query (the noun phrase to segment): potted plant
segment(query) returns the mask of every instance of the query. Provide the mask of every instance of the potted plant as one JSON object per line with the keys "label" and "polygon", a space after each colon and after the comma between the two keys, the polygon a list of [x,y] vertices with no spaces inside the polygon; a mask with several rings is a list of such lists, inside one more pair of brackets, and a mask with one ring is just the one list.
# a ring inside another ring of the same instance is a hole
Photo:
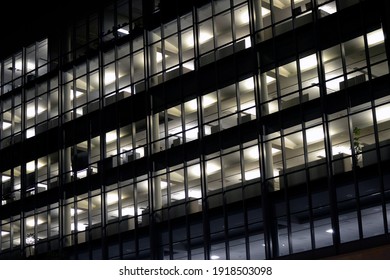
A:
{"label": "potted plant", "polygon": [[360,144],[360,139],[361,129],[357,127],[354,127],[353,132],[353,145],[354,155],[353,153],[354,158],[353,165],[356,167],[360,167],[359,164],[359,160],[361,155],[362,149],[361,142]]}

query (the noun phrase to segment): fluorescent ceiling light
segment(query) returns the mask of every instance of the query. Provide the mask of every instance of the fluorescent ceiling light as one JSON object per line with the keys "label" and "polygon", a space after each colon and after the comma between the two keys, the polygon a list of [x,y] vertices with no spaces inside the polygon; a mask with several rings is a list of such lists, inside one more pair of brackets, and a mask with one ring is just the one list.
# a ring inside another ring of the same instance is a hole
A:
{"label": "fluorescent ceiling light", "polygon": [[7,231],[1,231],[1,236],[3,237],[10,234],[9,233],[8,231]]}
{"label": "fluorescent ceiling light", "polygon": [[212,38],[213,36],[208,32],[200,32],[199,35],[199,44],[202,44],[206,42]]}
{"label": "fluorescent ceiling light", "polygon": [[259,159],[259,151],[257,146],[252,146],[254,147],[251,147],[247,149],[246,150],[245,154],[248,154],[248,156],[250,159],[257,160]]}
{"label": "fluorescent ceiling light", "polygon": [[29,172],[34,172],[35,170],[35,162],[33,161],[29,162],[26,164],[26,171]]}
{"label": "fluorescent ceiling light", "polygon": [[[206,174],[209,175],[213,174],[214,173],[219,170],[220,170],[220,166],[219,165],[212,162],[207,162],[206,167]],[[201,173],[200,170],[200,165],[198,164],[188,167],[188,172],[194,176],[199,178]]]}
{"label": "fluorescent ceiling light", "polygon": [[124,216],[134,216],[135,211],[134,208],[135,207],[126,207],[121,209],[123,210],[121,212],[123,217]]}
{"label": "fluorescent ceiling light", "polygon": [[337,11],[336,7],[334,3],[329,3],[331,4],[326,4],[319,7],[318,9],[323,11],[327,13],[328,14],[332,14],[337,12]]}
{"label": "fluorescent ceiling light", "polygon": [[35,161],[31,161],[26,164],[26,171],[29,172],[34,172],[36,167],[37,168],[39,169],[45,165],[41,163],[43,162],[38,161],[37,163],[37,167],[35,164]]}
{"label": "fluorescent ceiling light", "polygon": [[115,73],[113,72],[107,71],[106,73],[105,71],[104,80],[105,85],[108,85],[112,83],[116,80]]}
{"label": "fluorescent ceiling light", "polygon": [[30,118],[35,117],[35,116],[40,114],[45,111],[45,107],[44,109],[43,107],[38,105],[37,110],[37,112],[35,112],[35,104],[30,104],[27,106],[26,115],[27,113],[27,118]]}
{"label": "fluorescent ceiling light", "polygon": [[334,233],[334,230],[333,229],[329,229],[325,231],[328,233]]}
{"label": "fluorescent ceiling light", "polygon": [[317,62],[316,55],[315,54],[302,58],[299,60],[300,64],[301,70],[304,71],[311,69],[317,66]]}
{"label": "fluorescent ceiling light", "polygon": [[127,35],[129,34],[129,31],[123,28],[119,28],[117,31],[120,33]]}
{"label": "fluorescent ceiling light", "polygon": [[241,24],[248,24],[249,22],[249,17],[248,10],[246,9],[242,9],[239,17]]}
{"label": "fluorescent ceiling light", "polygon": [[377,122],[382,122],[388,120],[390,120],[390,105],[386,105],[376,108],[376,116]]}
{"label": "fluorescent ceiling light", "polygon": [[34,69],[35,69],[35,63],[31,62],[28,61],[27,64],[27,70],[28,72]]}
{"label": "fluorescent ceiling light", "polygon": [[145,151],[144,147],[139,147],[141,148],[136,148],[136,153],[138,153],[140,157],[141,158],[145,156]]}
{"label": "fluorescent ceiling light", "polygon": [[194,62],[192,61],[190,61],[185,63],[184,62],[183,67],[192,71],[195,70]]}
{"label": "fluorescent ceiling light", "polygon": [[47,185],[42,183],[38,183],[37,186],[39,188],[47,190]]}
{"label": "fluorescent ceiling light", "polygon": [[10,180],[12,178],[10,176],[6,175],[2,175],[1,178],[1,182],[4,183]]}
{"label": "fluorescent ceiling light", "polygon": [[[198,139],[198,131],[199,131],[197,127],[196,128],[190,129],[185,131],[185,135],[187,140],[193,140]],[[187,127],[186,128],[187,130]]]}
{"label": "fluorescent ceiling light", "polygon": [[306,139],[308,144],[314,143],[324,139],[324,134],[322,128],[323,127],[314,127],[316,128],[307,129],[306,132]]}
{"label": "fluorescent ceiling light", "polygon": [[108,205],[110,205],[116,203],[118,200],[118,194],[116,193],[108,193],[106,197],[106,201]]}
{"label": "fluorescent ceiling light", "polygon": [[[161,52],[156,52],[156,62],[158,63],[162,62],[163,57]],[[165,55],[165,58],[169,57],[167,56],[169,55]]]}
{"label": "fluorescent ceiling light", "polygon": [[212,255],[210,258],[213,260],[221,259],[220,258],[220,257],[216,255]]}
{"label": "fluorescent ceiling light", "polygon": [[[349,147],[345,146],[334,146],[336,147],[332,147],[332,153],[333,155],[342,154],[351,155],[351,149]],[[323,156],[325,157],[325,152],[324,150]]]}
{"label": "fluorescent ceiling light", "polygon": [[190,189],[189,192],[189,197],[194,198],[201,198],[202,196],[201,190]]}
{"label": "fluorescent ceiling light", "polygon": [[[88,226],[88,224],[78,223],[77,224],[77,230],[80,231],[85,231],[87,226]],[[71,230],[74,231],[75,229],[75,225],[73,222],[71,225]]]}
{"label": "fluorescent ceiling light", "polygon": [[26,138],[30,138],[35,136],[35,128],[30,128],[32,129],[28,129],[26,132]]}
{"label": "fluorescent ceiling light", "polygon": [[[34,217],[30,217],[26,219],[26,225],[29,227],[33,227],[35,226],[35,222]],[[43,224],[44,222],[43,220],[37,219],[37,225]]]}
{"label": "fluorescent ceiling light", "polygon": [[253,45],[251,43],[251,39],[249,36],[244,38],[245,42],[245,49],[249,48]]}
{"label": "fluorescent ceiling light", "polygon": [[372,46],[377,45],[384,42],[384,35],[382,29],[379,29],[377,30],[367,34],[367,42],[369,46]]}
{"label": "fluorescent ceiling light", "polygon": [[252,170],[245,172],[245,180],[253,180],[251,179],[259,178],[261,176],[260,171],[261,170],[255,169],[253,170]]}
{"label": "fluorescent ceiling light", "polygon": [[85,170],[78,171],[77,174],[77,178],[85,178],[87,175],[87,170],[89,169],[83,169]]}
{"label": "fluorescent ceiling light", "polygon": [[272,77],[267,75],[266,77],[266,81],[268,85],[269,84],[275,81],[275,78]]}
{"label": "fluorescent ceiling light", "polygon": [[107,144],[116,141],[117,137],[116,131],[112,131],[107,133],[106,134],[106,142]]}
{"label": "fluorescent ceiling light", "polygon": [[253,90],[254,88],[254,82],[253,78],[249,78],[247,79],[246,79],[240,82],[241,89],[246,90]]}
{"label": "fluorescent ceiling light", "polygon": [[261,11],[262,9],[262,16],[264,17],[270,15],[271,11],[269,9],[262,7]]}
{"label": "fluorescent ceiling light", "polygon": [[[75,209],[73,208],[71,208],[71,216],[74,216],[75,214]],[[84,212],[82,209],[77,209],[76,213],[77,211],[77,214],[80,214]]]}
{"label": "fluorescent ceiling light", "polygon": [[213,174],[214,173],[218,171],[219,169],[220,171],[220,165],[218,164],[216,164],[212,162],[207,162],[206,167],[206,171],[207,175]]}
{"label": "fluorescent ceiling light", "polygon": [[70,93],[70,99],[73,100],[75,96],[77,98],[78,98],[84,94],[84,92],[79,91],[75,90],[71,90]]}
{"label": "fluorescent ceiling light", "polygon": [[202,97],[202,102],[203,108],[204,108],[208,107],[217,102],[217,99],[210,95],[206,95]]}
{"label": "fluorescent ceiling light", "polygon": [[6,121],[3,121],[2,125],[2,129],[5,130],[11,127],[11,123]]}
{"label": "fluorescent ceiling light", "polygon": [[[199,44],[202,44],[206,42],[212,38],[213,37],[211,34],[211,33],[204,31],[200,31],[198,36]],[[189,34],[185,40],[184,38],[184,41],[188,47],[193,47],[194,45],[194,39],[192,33],[189,33]]]}
{"label": "fluorescent ceiling light", "polygon": [[161,188],[167,188],[168,184],[166,181],[161,180],[160,185]]}
{"label": "fluorescent ceiling light", "polygon": [[15,62],[15,66],[14,67],[16,71],[22,71],[22,61],[20,60]]}
{"label": "fluorescent ceiling light", "polygon": [[191,100],[187,102],[186,101],[186,105],[187,105],[189,110],[192,112],[192,111],[196,111],[197,109],[197,100],[195,99],[193,99]]}

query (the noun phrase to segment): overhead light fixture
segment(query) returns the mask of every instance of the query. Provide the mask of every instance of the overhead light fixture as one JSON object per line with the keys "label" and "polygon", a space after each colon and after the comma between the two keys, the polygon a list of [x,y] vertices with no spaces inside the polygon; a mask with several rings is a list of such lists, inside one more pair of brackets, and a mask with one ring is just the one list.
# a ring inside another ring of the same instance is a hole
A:
{"label": "overhead light fixture", "polygon": [[328,3],[330,4],[326,4],[319,7],[318,9],[323,11],[328,14],[332,14],[337,12],[337,11],[336,7],[334,3]]}
{"label": "overhead light fixture", "polygon": [[[77,223],[77,231],[85,231],[87,226],[88,226],[88,224],[78,223]],[[75,224],[73,222],[71,225],[71,229],[72,231],[76,230],[75,228]]]}
{"label": "overhead light fixture", "polygon": [[197,100],[195,99],[193,99],[191,100],[187,102],[186,101],[186,105],[187,105],[189,110],[191,111],[189,112],[196,111],[197,109]]}
{"label": "overhead light fixture", "polygon": [[5,130],[11,127],[12,126],[10,122],[4,121],[3,121],[2,125],[2,129]]}
{"label": "overhead light fixture", "polygon": [[27,70],[28,72],[35,69],[35,63],[28,61],[27,64]]}
{"label": "overhead light fixture", "polygon": [[188,142],[188,140],[193,140],[198,139],[198,131],[199,133],[198,127],[195,127],[191,129],[191,128],[186,126],[185,136]]}
{"label": "overhead light fixture", "polygon": [[77,214],[80,214],[84,212],[82,209],[77,209],[77,210],[76,212],[74,208],[71,208],[70,213],[71,211],[71,216],[74,216],[77,211]]}
{"label": "overhead light fixture", "polygon": [[123,28],[121,28],[117,29],[118,32],[122,34],[127,35],[129,34],[129,31]]}
{"label": "overhead light fixture", "polygon": [[240,89],[243,90],[253,90],[254,88],[254,81],[252,77],[247,79],[246,79],[240,82]]}
{"label": "overhead light fixture", "polygon": [[260,175],[260,170],[258,169],[255,169],[245,172],[245,180],[251,180],[253,179],[260,178],[261,174]]}
{"label": "overhead light fixture", "polygon": [[22,71],[22,63],[20,59],[19,61],[15,61],[15,63],[14,67],[16,71]]}
{"label": "overhead light fixture", "polygon": [[249,16],[248,11],[247,9],[243,9],[242,8],[241,13],[239,17],[241,24],[248,24],[249,22]]}
{"label": "overhead light fixture", "polygon": [[30,138],[35,136],[35,128],[31,128],[27,130],[26,133],[26,138]]}
{"label": "overhead light fixture", "polygon": [[221,169],[220,167],[221,166],[212,162],[207,162],[206,167],[206,171],[207,175],[213,174],[214,173]]}
{"label": "overhead light fixture", "polygon": [[327,230],[326,231],[326,232],[331,234],[335,232],[334,231],[333,229],[329,229]]}
{"label": "overhead light fixture", "polygon": [[272,77],[267,75],[266,77],[266,81],[268,85],[269,84],[275,81],[276,79]]}
{"label": "overhead light fixture", "polygon": [[114,82],[116,79],[115,73],[110,71],[108,71],[104,73],[104,81],[105,85],[108,85]]}
{"label": "overhead light fixture", "polygon": [[[124,207],[126,208],[122,208],[122,217],[125,216],[135,216],[135,208],[133,207]],[[139,215],[142,211],[142,209],[141,208],[137,208],[137,214]]]}
{"label": "overhead light fixture", "polygon": [[185,68],[189,70],[193,71],[195,70],[194,61],[190,61],[183,64],[184,69]]}
{"label": "overhead light fixture", "polygon": [[44,223],[45,222],[39,219],[37,219],[37,223],[35,223],[35,220],[33,216],[32,216],[26,219],[26,225],[29,227],[34,227],[35,225],[39,225]]}
{"label": "overhead light fixture", "polygon": [[315,54],[302,58],[299,60],[300,64],[301,71],[305,71],[316,67],[317,66],[317,62],[316,55]]}
{"label": "overhead light fixture", "polygon": [[38,161],[36,166],[35,161],[31,161],[26,164],[26,171],[30,173],[35,171],[36,168],[39,169],[45,165],[41,163],[43,162]]}
{"label": "overhead light fixture", "polygon": [[162,180],[160,182],[160,187],[164,189],[165,188],[167,188],[168,184],[166,181]]}
{"label": "overhead light fixture", "polygon": [[319,141],[324,139],[324,133],[321,126],[312,128],[306,130],[306,140],[308,144],[311,144]]}
{"label": "overhead light fixture", "polygon": [[202,102],[203,108],[204,108],[208,107],[217,102],[217,99],[210,95],[206,95],[202,97]]}
{"label": "overhead light fixture", "polygon": [[390,105],[382,105],[384,106],[377,107],[376,110],[376,116],[377,122],[382,122],[390,119]]}
{"label": "overhead light fixture", "polygon": [[259,159],[259,151],[257,146],[252,146],[254,147],[251,147],[245,150],[245,154],[248,154],[248,156],[250,159],[257,160]]}
{"label": "overhead light fixture", "polygon": [[87,177],[87,173],[88,169],[87,168],[79,171],[77,171],[77,178],[79,178],[79,179]]}
{"label": "overhead light fixture", "polygon": [[[163,58],[162,53],[157,51],[156,54],[156,61],[157,63],[161,63]],[[165,55],[165,58],[169,57],[167,56],[169,55]]]}
{"label": "overhead light fixture", "polygon": [[211,260],[216,260],[221,258],[217,255],[213,255],[209,258],[211,258]]}
{"label": "overhead light fixture", "polygon": [[112,131],[107,133],[106,134],[106,141],[107,145],[109,143],[111,143],[117,140],[117,135],[116,131]]}
{"label": "overhead light fixture", "polygon": [[[206,42],[212,38],[213,36],[212,37],[211,33],[202,31],[199,34],[199,36],[198,41],[199,39],[199,44],[202,44]],[[193,46],[193,43],[192,44]]]}
{"label": "overhead light fixture", "polygon": [[194,198],[201,198],[202,196],[201,190],[190,189],[189,192],[189,197]]}
{"label": "overhead light fixture", "polygon": [[1,231],[1,237],[3,237],[10,234],[9,233],[8,231],[7,231]]}
{"label": "overhead light fixture", "polygon": [[1,182],[4,183],[10,180],[11,180],[11,176],[6,175],[2,175],[1,178]]}
{"label": "overhead light fixture", "polygon": [[47,185],[42,183],[38,183],[37,186],[38,188],[42,189],[47,190]]}
{"label": "overhead light fixture", "polygon": [[269,15],[270,15],[271,11],[268,9],[263,7],[261,8],[262,12],[262,16],[265,17]]}
{"label": "overhead light fixture", "polygon": [[[206,174],[209,175],[210,175],[216,172],[221,169],[219,165],[212,162],[207,162],[206,167]],[[188,172],[194,176],[199,178],[201,173],[200,170],[200,166],[201,165],[198,164],[188,167]]]}
{"label": "overhead light fixture", "polygon": [[70,93],[70,100],[73,100],[74,98],[78,98],[84,94],[85,93],[77,90],[71,90]]}
{"label": "overhead light fixture", "polygon": [[111,205],[117,202],[118,202],[118,194],[116,193],[109,192],[111,193],[108,193],[106,197],[106,201],[108,205]]}
{"label": "overhead light fixture", "polygon": [[38,105],[37,108],[37,113],[35,110],[35,104],[29,104],[27,107],[26,112],[27,118],[30,118],[35,117],[35,116],[40,114],[45,111],[45,107],[44,109],[43,107]]}
{"label": "overhead light fixture", "polygon": [[367,34],[367,42],[369,46],[374,46],[384,42],[384,35],[382,29],[379,29],[377,30]]}

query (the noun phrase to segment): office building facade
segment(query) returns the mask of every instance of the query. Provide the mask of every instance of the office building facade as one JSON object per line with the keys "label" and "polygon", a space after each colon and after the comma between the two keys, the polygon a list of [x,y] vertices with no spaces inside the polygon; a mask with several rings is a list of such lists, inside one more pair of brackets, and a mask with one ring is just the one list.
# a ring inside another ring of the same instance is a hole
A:
{"label": "office building facade", "polygon": [[379,248],[389,243],[390,201],[390,110],[389,57],[390,7],[386,0],[221,0],[163,1],[117,0],[91,12],[32,44],[27,41],[24,48],[1,60],[0,166],[2,203],[0,207],[0,258],[79,259],[296,259],[333,258],[371,248]]}

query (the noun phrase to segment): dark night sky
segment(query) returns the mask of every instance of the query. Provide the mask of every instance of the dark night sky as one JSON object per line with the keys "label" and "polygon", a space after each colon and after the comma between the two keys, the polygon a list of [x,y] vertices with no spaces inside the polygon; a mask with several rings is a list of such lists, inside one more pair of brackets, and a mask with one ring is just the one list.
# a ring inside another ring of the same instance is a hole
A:
{"label": "dark night sky", "polygon": [[10,2],[1,2],[0,31],[1,40],[0,47],[0,59],[3,59],[14,53],[15,48],[17,50],[37,40],[44,38],[45,34],[52,30],[56,30],[56,27],[79,16],[89,10],[91,6],[96,9],[98,3],[104,3],[108,0],[79,0],[51,1],[49,5],[44,1],[23,1],[11,0]]}

